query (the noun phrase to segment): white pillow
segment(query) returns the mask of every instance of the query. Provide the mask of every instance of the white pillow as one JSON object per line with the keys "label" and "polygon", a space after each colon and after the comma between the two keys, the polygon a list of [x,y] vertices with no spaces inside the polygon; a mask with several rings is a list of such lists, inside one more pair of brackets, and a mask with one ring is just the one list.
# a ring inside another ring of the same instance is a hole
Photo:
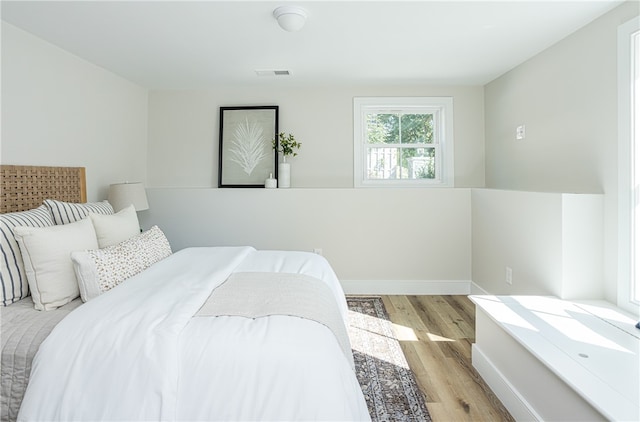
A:
{"label": "white pillow", "polygon": [[54,225],[51,215],[46,206],[42,205],[39,207],[31,210],[19,212],[0,214],[0,278],[2,281],[2,294],[1,298],[3,306],[7,306],[21,299],[26,298],[29,294],[28,280],[26,275],[21,252],[14,233],[15,227],[19,226],[40,227],[48,227]]}
{"label": "white pillow", "polygon": [[70,255],[72,251],[94,248],[98,247],[95,231],[89,218],[77,222],[44,228],[24,227],[15,227],[15,233],[23,258],[28,281],[35,309],[40,310],[52,310],[69,302],[79,295],[78,283],[76,279]]}
{"label": "white pillow", "polygon": [[103,248],[117,244],[132,237],[140,234],[140,227],[136,211],[134,206],[130,205],[117,213],[110,215],[106,215],[91,213],[89,215],[95,229],[99,247]]}
{"label": "white pillow", "polygon": [[114,214],[114,209],[108,201],[85,203],[72,203],[49,199],[44,201],[51,214],[56,225],[67,224],[84,219],[89,213],[94,213],[107,215]]}
{"label": "white pillow", "polygon": [[85,302],[94,298],[141,272],[153,264],[172,254],[170,245],[164,234],[157,226],[153,226],[151,229],[116,245],[96,250],[75,251],[71,255],[78,282],[81,298]]}

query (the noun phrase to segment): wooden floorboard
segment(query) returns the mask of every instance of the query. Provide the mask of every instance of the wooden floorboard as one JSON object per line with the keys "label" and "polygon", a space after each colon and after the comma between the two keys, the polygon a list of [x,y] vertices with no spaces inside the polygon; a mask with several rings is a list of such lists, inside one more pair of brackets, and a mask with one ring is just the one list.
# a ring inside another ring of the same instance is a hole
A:
{"label": "wooden floorboard", "polygon": [[[383,301],[392,322],[397,325],[396,329],[404,334],[398,337],[408,363],[415,375],[419,386],[425,395],[428,409],[434,422],[465,421],[515,421],[474,369],[471,362],[471,346],[475,340],[475,306],[466,296],[458,296],[383,296]],[[407,328],[413,330],[414,336],[406,336]]]}

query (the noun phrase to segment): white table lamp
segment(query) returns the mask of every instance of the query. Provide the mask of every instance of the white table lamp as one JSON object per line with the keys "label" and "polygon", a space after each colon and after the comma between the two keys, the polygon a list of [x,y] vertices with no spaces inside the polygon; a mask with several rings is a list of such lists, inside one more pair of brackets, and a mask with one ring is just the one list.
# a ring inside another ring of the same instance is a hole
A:
{"label": "white table lamp", "polygon": [[135,182],[127,183],[112,184],[110,185],[108,197],[108,201],[113,207],[115,212],[117,212],[132,204],[133,204],[136,211],[140,211],[149,209],[147,198],[144,186],[141,182]]}

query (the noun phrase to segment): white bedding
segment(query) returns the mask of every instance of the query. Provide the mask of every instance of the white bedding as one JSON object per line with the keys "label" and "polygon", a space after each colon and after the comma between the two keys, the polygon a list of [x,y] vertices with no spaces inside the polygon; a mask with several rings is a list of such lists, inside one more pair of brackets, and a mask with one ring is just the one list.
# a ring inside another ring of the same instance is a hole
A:
{"label": "white bedding", "polygon": [[257,251],[252,248],[189,248],[176,253],[106,293],[84,304],[61,322],[42,345],[34,360],[31,377],[18,419],[23,420],[342,420],[370,420],[366,404],[356,377],[332,332],[324,325],[297,317],[275,316],[253,319],[238,317],[192,317],[214,289],[234,271],[303,273],[323,280],[332,288],[346,322],[346,302],[336,277],[326,260],[316,255],[298,252]]}

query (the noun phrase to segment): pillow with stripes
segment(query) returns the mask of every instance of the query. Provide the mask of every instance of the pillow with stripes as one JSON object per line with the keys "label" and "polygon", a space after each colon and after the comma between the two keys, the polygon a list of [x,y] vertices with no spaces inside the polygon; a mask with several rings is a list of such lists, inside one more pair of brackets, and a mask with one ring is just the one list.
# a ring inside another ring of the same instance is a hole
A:
{"label": "pillow with stripes", "polygon": [[49,227],[54,225],[52,217],[48,209],[44,204],[39,207],[28,211],[0,214],[0,259],[3,263],[0,267],[0,276],[2,287],[2,305],[7,306],[19,300],[29,296],[28,280],[25,271],[22,255],[18,244],[15,237],[15,227],[21,226],[32,227]]}
{"label": "pillow with stripes", "polygon": [[114,214],[114,210],[109,201],[81,203],[72,203],[49,199],[44,201],[44,202],[51,214],[56,225],[67,224],[75,222],[83,219],[90,213],[106,215]]}

